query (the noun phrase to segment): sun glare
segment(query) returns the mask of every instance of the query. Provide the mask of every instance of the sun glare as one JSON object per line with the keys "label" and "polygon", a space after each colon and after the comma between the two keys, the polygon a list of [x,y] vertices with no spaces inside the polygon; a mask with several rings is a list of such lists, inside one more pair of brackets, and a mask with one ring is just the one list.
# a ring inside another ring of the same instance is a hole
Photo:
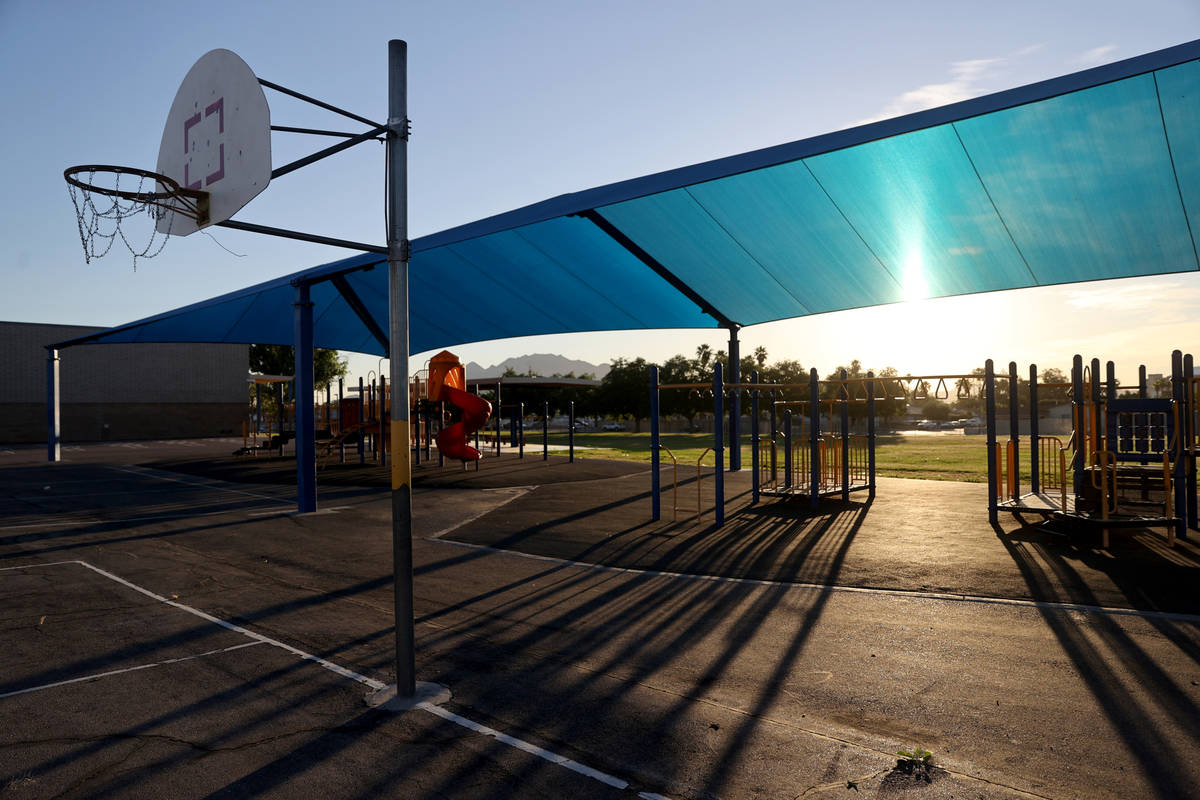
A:
{"label": "sun glare", "polygon": [[923,259],[919,250],[911,250],[905,261],[901,279],[903,299],[907,301],[921,300],[929,297],[929,287],[925,275]]}

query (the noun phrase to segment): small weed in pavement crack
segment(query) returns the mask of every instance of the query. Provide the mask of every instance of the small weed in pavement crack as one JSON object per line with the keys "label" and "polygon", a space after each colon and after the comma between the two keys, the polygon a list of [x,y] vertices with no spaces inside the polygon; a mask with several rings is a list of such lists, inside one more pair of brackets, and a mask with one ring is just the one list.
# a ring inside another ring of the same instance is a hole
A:
{"label": "small weed in pavement crack", "polygon": [[900,749],[897,754],[902,757],[896,761],[896,765],[893,771],[909,775],[931,782],[932,752],[918,746],[910,750]]}

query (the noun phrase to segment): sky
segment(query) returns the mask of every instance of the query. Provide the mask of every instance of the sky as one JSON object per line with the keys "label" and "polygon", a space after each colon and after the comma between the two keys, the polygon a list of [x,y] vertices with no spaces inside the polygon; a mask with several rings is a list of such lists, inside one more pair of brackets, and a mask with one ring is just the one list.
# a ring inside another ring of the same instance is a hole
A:
{"label": "sky", "polygon": [[[414,238],[562,194],[837,130],[1049,78],[1200,38],[1198,0],[1014,0],[1008,3],[903,1],[579,2],[209,2],[195,8],[172,3],[0,0],[0,93],[5,111],[0,136],[9,191],[0,196],[0,320],[113,326],[346,256],[346,250],[221,229],[170,239],[161,254],[134,267],[120,247],[87,265],[62,170],[77,163],[112,163],[153,168],[170,102],[190,65],[211,48],[229,48],[243,58],[258,76],[371,118],[387,117],[387,40],[408,41],[409,235]],[[853,359],[918,375],[969,371],[987,359],[1066,368],[1074,352],[1116,361],[1121,380],[1131,380],[1139,363],[1166,372],[1171,349],[1200,350],[1200,275],[1191,273],[906,303],[753,326],[740,331],[742,353],[765,347],[771,360],[793,358],[826,372]],[[362,242],[384,242],[383,147],[368,143],[274,181],[235,218]],[[462,360],[489,365],[510,356],[550,352],[599,364],[618,358],[661,360],[705,345],[726,349],[727,334],[710,330],[535,336],[455,347]],[[347,129],[344,120],[268,90],[273,124]],[[276,166],[329,142],[280,132],[271,141]],[[351,357],[351,378],[380,368],[377,357]]]}

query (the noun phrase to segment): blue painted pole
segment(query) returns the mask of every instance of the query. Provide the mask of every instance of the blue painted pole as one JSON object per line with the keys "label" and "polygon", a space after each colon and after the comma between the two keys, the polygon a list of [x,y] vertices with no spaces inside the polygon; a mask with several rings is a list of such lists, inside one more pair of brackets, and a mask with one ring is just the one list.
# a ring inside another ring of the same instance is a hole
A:
{"label": "blue painted pole", "polygon": [[1196,462],[1196,456],[1191,452],[1192,444],[1195,440],[1194,417],[1195,409],[1191,406],[1194,399],[1191,389],[1192,381],[1195,376],[1193,355],[1186,353],[1183,357],[1183,371],[1185,382],[1181,417],[1184,429],[1179,435],[1183,437],[1186,484],[1187,528],[1197,529],[1200,515],[1198,507]]}
{"label": "blue painted pole", "polygon": [[[474,446],[476,450],[480,452],[482,457],[482,452],[480,449],[480,433],[478,429],[474,432]],[[481,458],[474,460],[474,467],[475,471],[479,471]],[[480,396],[480,388],[477,383],[474,388],[476,396]]]}
{"label": "blue painted pole", "polygon": [[[383,375],[379,377],[379,399],[380,433],[378,450],[380,455],[381,466],[387,466],[387,461],[390,448],[393,443],[384,433],[385,429],[391,431],[391,411],[388,401],[387,379]],[[407,453],[408,440],[404,439],[404,444]],[[407,428],[407,410],[404,416]]]}
{"label": "blue painted pole", "polygon": [[776,448],[778,424],[776,402],[778,400],[776,390],[772,389],[770,393],[769,424],[769,437],[772,444],[770,452],[770,472],[772,484],[778,482],[777,467],[777,455]]}
{"label": "blue painted pole", "polygon": [[[1185,473],[1185,464],[1187,460],[1181,452],[1190,444],[1184,439],[1186,424],[1181,424],[1184,429],[1175,431],[1179,447],[1173,455],[1172,484],[1174,504],[1174,513],[1176,520],[1176,535],[1183,540],[1187,538],[1188,507],[1187,484]],[[1172,393],[1175,404],[1181,411],[1181,423],[1183,422],[1182,414],[1186,409],[1187,382],[1183,371],[1183,353],[1179,350],[1174,350],[1171,357],[1172,373]]]}
{"label": "blue painted pole", "polygon": [[819,374],[815,367],[810,372],[809,410],[810,414],[810,505],[812,509],[818,509],[820,500],[820,474],[821,468],[819,447],[820,441],[820,411]]}
{"label": "blue painted pole", "polygon": [[[416,410],[416,417],[412,420],[412,433],[410,434],[415,440],[415,447],[413,448],[413,464],[418,465],[421,463],[422,433],[422,422],[423,416],[427,424],[427,415],[422,415],[419,403],[415,409],[410,409],[410,416],[413,410]],[[428,437],[428,428],[426,424],[425,436],[427,441]]]}
{"label": "blue painted pole", "polygon": [[999,494],[997,485],[999,473],[999,464],[996,451],[997,437],[996,414],[996,385],[993,359],[987,359],[985,366],[984,388],[986,408],[986,437],[988,480],[988,498],[989,520],[992,525],[998,524],[998,512]]}
{"label": "blue painted pole", "polygon": [[1029,383],[1030,424],[1029,431],[1031,474],[1031,492],[1037,494],[1041,492],[1040,463],[1040,445],[1038,379],[1037,365],[1031,364],[1029,370],[1030,374]]}
{"label": "blue painted pole", "polygon": [[59,350],[52,348],[47,348],[46,394],[47,400],[47,450],[48,462],[61,462],[60,365]]}
{"label": "blue painted pole", "polygon": [[[729,470],[732,472],[741,470],[740,437],[741,393],[740,388],[734,388],[730,399],[729,418]],[[740,345],[736,327],[730,326],[728,382],[736,387],[741,383],[740,368]]]}
{"label": "blue painted pole", "polygon": [[339,463],[345,463],[344,433],[345,431],[345,422],[343,413],[344,397],[344,380],[339,377],[338,386],[338,408],[337,413],[339,441]]}
{"label": "blue painted pole", "polygon": [[360,465],[365,464],[365,424],[368,420],[367,413],[367,408],[364,402],[364,382],[361,375],[358,380],[358,384],[359,392],[358,396],[359,402],[359,416],[360,428],[358,438],[357,447],[360,463]]}
{"label": "blue painted pole", "polygon": [[1013,498],[1018,501],[1021,496],[1020,487],[1019,422],[1020,424],[1019,407],[1020,402],[1018,370],[1016,362],[1012,361],[1009,366],[1009,399],[1010,441],[1013,449],[1012,474],[1010,478],[1013,488]]}
{"label": "blue painted pole", "polygon": [[714,498],[716,527],[722,527],[724,522],[724,472],[723,411],[724,391],[722,367],[719,362],[714,365],[713,374],[714,422],[714,451],[715,457],[714,480]]}
{"label": "blue painted pole", "polygon": [[760,498],[759,468],[760,464],[759,445],[760,441],[759,426],[759,391],[757,387],[759,380],[759,374],[756,369],[751,376],[751,381],[756,387],[750,391],[751,401],[751,437],[752,451],[751,455],[752,483],[752,504],[758,503]]}
{"label": "blue painted pole", "polygon": [[1075,445],[1072,467],[1073,475],[1073,493],[1077,503],[1082,493],[1086,477],[1085,470],[1087,451],[1087,423],[1084,417],[1086,407],[1085,388],[1083,378],[1083,358],[1077,354],[1073,357],[1072,376],[1072,397]]}
{"label": "blue painted pole", "polygon": [[657,365],[651,365],[649,369],[650,397],[650,427],[651,482],[652,520],[657,522],[661,516],[660,501],[660,451],[659,394],[659,369]]}
{"label": "blue painted pole", "polygon": [[876,456],[875,452],[876,442],[875,403],[875,393],[874,372],[868,372],[867,390],[868,448],[868,473],[869,499],[873,500],[876,492]]}
{"label": "blue painted pole", "polygon": [[784,468],[785,475],[784,480],[784,486],[785,490],[790,490],[793,486],[793,474],[792,423],[793,417],[792,410],[789,408],[784,410],[783,420]]}
{"label": "blue painted pole", "polygon": [[313,336],[313,304],[310,298],[310,288],[307,283],[295,282],[296,298],[294,305],[295,390],[294,395],[297,474],[297,504],[299,513],[310,513],[316,511],[317,505],[315,451]]}
{"label": "blue painted pole", "polygon": [[[848,502],[850,498],[850,441],[849,406],[849,391],[845,383],[849,374],[843,368],[839,373],[842,381],[840,408],[841,442],[842,462],[841,466],[842,494],[843,501]],[[834,421],[831,419],[831,429]]]}

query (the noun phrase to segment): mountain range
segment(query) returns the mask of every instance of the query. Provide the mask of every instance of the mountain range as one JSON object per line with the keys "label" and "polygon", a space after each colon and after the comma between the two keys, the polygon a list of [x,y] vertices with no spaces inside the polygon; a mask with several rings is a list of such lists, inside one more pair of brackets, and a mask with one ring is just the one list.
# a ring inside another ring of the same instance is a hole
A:
{"label": "mountain range", "polygon": [[530,354],[516,357],[511,357],[497,364],[485,367],[473,361],[466,363],[466,374],[468,378],[501,376],[509,367],[520,375],[526,375],[531,371],[536,375],[544,377],[572,374],[577,377],[589,372],[599,380],[611,369],[608,364],[597,365],[586,361],[567,358],[556,354]]}

